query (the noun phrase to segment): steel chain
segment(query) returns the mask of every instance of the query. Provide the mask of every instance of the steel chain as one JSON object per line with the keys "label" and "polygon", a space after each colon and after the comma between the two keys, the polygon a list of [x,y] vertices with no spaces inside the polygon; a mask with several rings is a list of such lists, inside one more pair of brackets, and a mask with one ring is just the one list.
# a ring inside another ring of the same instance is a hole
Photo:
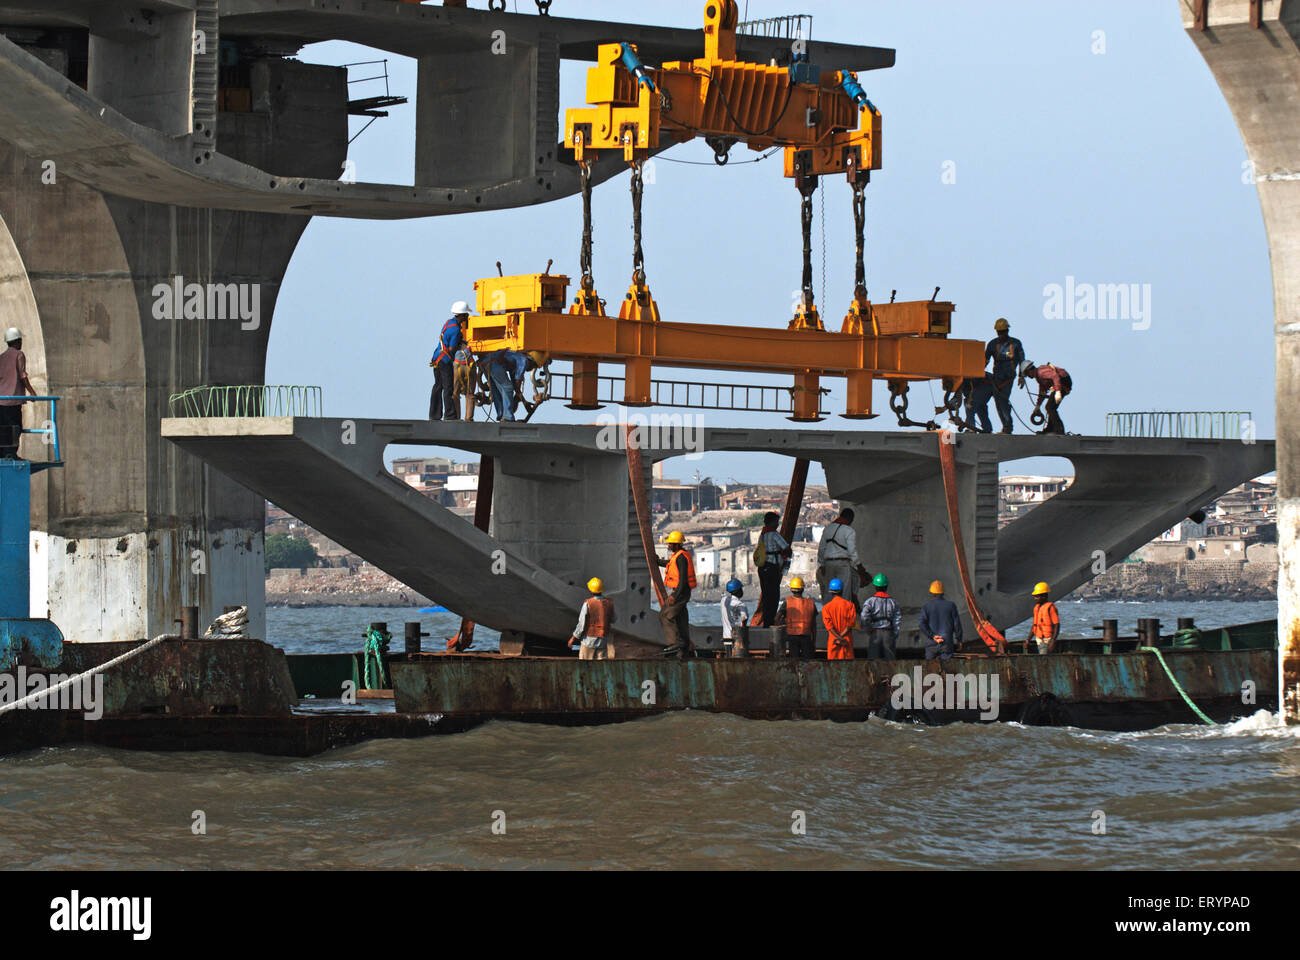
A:
{"label": "steel chain", "polygon": [[633,282],[638,285],[643,285],[645,281],[644,260],[642,246],[642,223],[643,169],[644,161],[638,160],[632,162],[632,173],[631,186],[633,213],[633,239],[634,243],[633,258]]}
{"label": "steel chain", "polygon": [[584,292],[591,293],[595,287],[592,272],[592,232],[591,199],[592,193],[590,164],[586,160],[579,162],[580,182],[583,207],[583,227],[580,253],[581,287]]}
{"label": "steel chain", "polygon": [[812,248],[811,236],[813,219],[813,209],[812,196],[817,186],[817,177],[808,177],[799,186],[802,198],[801,211],[801,222],[803,245],[802,279],[801,284],[805,307],[810,306],[814,303],[813,292]]}
{"label": "steel chain", "polygon": [[855,254],[855,297],[862,300],[866,299],[867,294],[864,257],[865,245],[865,183],[853,183],[853,212],[854,216],[856,249]]}

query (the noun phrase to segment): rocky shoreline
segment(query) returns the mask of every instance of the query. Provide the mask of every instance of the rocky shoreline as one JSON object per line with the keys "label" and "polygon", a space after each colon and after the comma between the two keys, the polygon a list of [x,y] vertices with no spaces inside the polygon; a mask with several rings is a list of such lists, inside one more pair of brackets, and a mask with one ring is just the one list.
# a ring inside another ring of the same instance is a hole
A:
{"label": "rocky shoreline", "polygon": [[[1100,576],[1069,594],[1069,599],[1107,601],[1267,601],[1276,599],[1277,564],[1227,561],[1190,561],[1179,563],[1139,563],[1115,565]],[[291,573],[280,571],[266,580],[266,605],[299,608],[337,606],[360,607],[421,607],[437,603],[378,570],[351,573],[344,569],[329,568]],[[717,602],[723,591],[718,588],[699,588],[693,598],[701,602]],[[746,584],[746,600],[757,600],[758,584]]]}

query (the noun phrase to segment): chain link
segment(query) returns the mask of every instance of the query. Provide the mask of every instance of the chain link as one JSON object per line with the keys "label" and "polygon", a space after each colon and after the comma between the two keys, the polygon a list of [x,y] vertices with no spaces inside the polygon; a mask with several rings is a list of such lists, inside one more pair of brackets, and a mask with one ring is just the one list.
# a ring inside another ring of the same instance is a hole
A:
{"label": "chain link", "polygon": [[579,164],[581,193],[583,206],[583,229],[580,253],[581,287],[584,292],[591,293],[595,287],[592,272],[592,264],[591,169],[589,162],[582,160]]}
{"label": "chain link", "polygon": [[853,190],[853,210],[855,225],[855,239],[856,243],[855,258],[855,297],[865,300],[867,296],[864,256],[865,246],[865,183],[854,182],[852,186]]}
{"label": "chain link", "polygon": [[800,182],[799,187],[802,196],[801,211],[801,220],[803,247],[802,279],[801,286],[805,306],[810,306],[814,303],[813,290],[812,250],[811,234],[813,221],[813,206],[812,197],[817,187],[817,177],[809,177]]}
{"label": "chain link", "polygon": [[638,160],[632,162],[632,171],[631,186],[633,213],[633,282],[638,285],[644,285],[645,279],[644,260],[642,246],[642,225],[643,169],[644,161]]}

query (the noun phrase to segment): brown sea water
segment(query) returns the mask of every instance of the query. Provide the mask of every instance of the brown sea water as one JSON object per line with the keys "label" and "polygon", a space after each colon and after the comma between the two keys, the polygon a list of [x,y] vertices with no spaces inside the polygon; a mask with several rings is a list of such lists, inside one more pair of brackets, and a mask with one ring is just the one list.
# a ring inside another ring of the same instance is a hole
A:
{"label": "brown sea water", "polygon": [[[691,712],[602,727],[564,728],[497,722],[460,735],[362,744],[304,760],[218,753],[158,754],[83,747],[52,749],[0,760],[0,861],[8,868],[655,868],[1255,868],[1294,868],[1300,860],[1300,736],[1264,715],[1216,728],[1181,726],[1123,734],[999,725],[929,727],[888,723],[770,722]],[[207,834],[197,837],[190,828],[197,809],[206,816]],[[1106,834],[1094,833],[1098,810],[1105,814]],[[791,832],[802,811],[806,834]]]}

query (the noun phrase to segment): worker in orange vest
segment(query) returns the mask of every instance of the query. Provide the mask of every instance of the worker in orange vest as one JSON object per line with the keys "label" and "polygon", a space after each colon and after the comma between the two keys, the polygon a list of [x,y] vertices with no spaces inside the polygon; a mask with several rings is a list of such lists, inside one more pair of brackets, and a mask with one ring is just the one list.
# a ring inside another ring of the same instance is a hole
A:
{"label": "worker in orange vest", "polygon": [[658,559],[659,564],[666,567],[663,580],[669,595],[659,614],[667,642],[664,656],[683,660],[693,648],[691,641],[688,608],[692,590],[697,584],[693,560],[684,547],[684,535],[675,529],[666,536],[665,541],[673,550],[668,560]]}
{"label": "worker in orange vest", "polygon": [[1038,582],[1033,591],[1035,603],[1031,633],[1025,652],[1032,653],[1035,644],[1038,653],[1046,654],[1054,651],[1060,632],[1060,621],[1058,609],[1050,599],[1050,588],[1046,582]]}
{"label": "worker in orange vest", "polygon": [[608,638],[615,616],[613,602],[603,596],[603,581],[598,577],[592,577],[586,584],[591,595],[580,608],[578,621],[568,645],[572,647],[580,641],[579,660],[597,660],[614,659]]}
{"label": "worker in orange vest", "polygon": [[838,578],[834,578],[827,586],[832,598],[825,604],[822,613],[823,622],[828,632],[827,660],[854,660],[853,639],[853,629],[857,621],[857,610],[855,604],[843,597],[844,583]]}
{"label": "worker in orange vest", "polygon": [[812,659],[815,653],[814,644],[815,625],[818,614],[817,604],[813,599],[804,596],[805,584],[801,577],[795,576],[790,580],[789,587],[792,595],[782,600],[775,617],[774,625],[784,626],[785,654],[789,658]]}

